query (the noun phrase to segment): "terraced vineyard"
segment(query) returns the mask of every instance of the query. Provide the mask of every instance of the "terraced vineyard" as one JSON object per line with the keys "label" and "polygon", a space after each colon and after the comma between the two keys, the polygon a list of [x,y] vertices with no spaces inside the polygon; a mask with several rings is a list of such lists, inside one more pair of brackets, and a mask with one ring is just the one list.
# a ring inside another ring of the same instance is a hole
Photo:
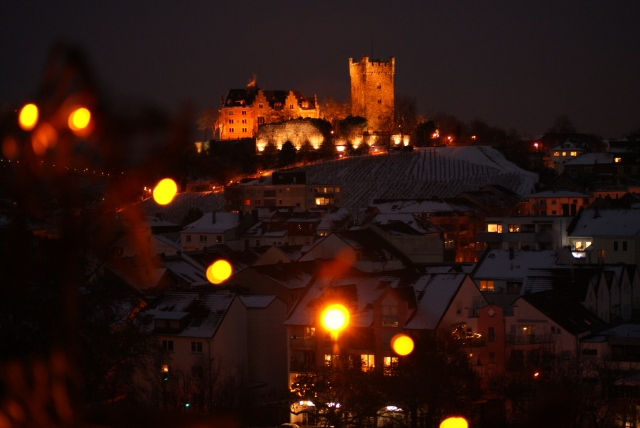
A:
{"label": "terraced vineyard", "polygon": [[454,197],[464,191],[473,191],[490,184],[499,184],[521,195],[531,194],[538,179],[537,174],[522,169],[505,159],[501,152],[489,147],[473,146],[471,147],[452,147],[416,149],[412,152],[401,152],[388,154],[360,156],[318,163],[301,168],[307,172],[307,183],[338,184],[342,185],[344,206],[349,207],[363,207],[369,205],[375,198],[397,198],[401,199],[443,197]]}

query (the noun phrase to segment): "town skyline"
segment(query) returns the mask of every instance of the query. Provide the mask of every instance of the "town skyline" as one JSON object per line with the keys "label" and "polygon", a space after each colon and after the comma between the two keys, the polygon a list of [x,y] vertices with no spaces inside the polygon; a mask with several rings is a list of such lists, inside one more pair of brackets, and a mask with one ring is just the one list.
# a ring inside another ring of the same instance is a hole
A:
{"label": "town skyline", "polygon": [[3,109],[14,108],[35,94],[51,44],[58,39],[83,48],[97,72],[97,78],[121,106],[147,102],[173,112],[189,102],[197,112],[207,106],[218,107],[219,99],[231,88],[243,88],[254,72],[262,89],[297,89],[309,95],[317,94],[320,103],[328,95],[345,102],[349,97],[348,57],[358,61],[362,55],[385,60],[391,56],[397,58],[396,95],[416,97],[419,112],[427,114],[446,112],[466,122],[479,117],[493,126],[514,130],[531,137],[544,133],[558,115],[568,115],[580,132],[597,134],[605,138],[619,138],[638,129],[638,108],[633,101],[640,93],[635,77],[640,69],[640,61],[634,53],[640,36],[632,21],[640,6],[625,1],[604,5],[565,1],[532,5],[516,5],[498,2],[490,5],[405,5],[396,8],[381,2],[315,5],[315,22],[308,25],[309,7],[292,3],[277,5],[218,4],[181,6],[168,2],[151,8],[144,5],[124,5],[114,8],[105,3],[88,5],[74,2],[46,6],[28,2],[3,6],[1,49],[13,60],[1,69],[0,104]]}

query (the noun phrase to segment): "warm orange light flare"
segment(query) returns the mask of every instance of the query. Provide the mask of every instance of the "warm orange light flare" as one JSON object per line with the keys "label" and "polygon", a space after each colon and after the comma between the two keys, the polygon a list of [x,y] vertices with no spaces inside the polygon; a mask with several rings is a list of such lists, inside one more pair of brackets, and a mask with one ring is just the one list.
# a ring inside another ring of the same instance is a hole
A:
{"label": "warm orange light flare", "polygon": [[44,122],[36,128],[31,137],[32,146],[33,150],[36,155],[40,156],[44,155],[47,149],[55,147],[58,137],[57,133],[53,126],[48,123]]}
{"label": "warm orange light flare", "polygon": [[74,131],[78,131],[84,129],[89,125],[91,118],[91,114],[89,110],[83,107],[81,107],[72,112],[69,117],[68,122],[69,128]]}
{"label": "warm orange light flare", "polygon": [[17,141],[11,136],[6,136],[2,144],[2,153],[6,159],[13,160],[17,158],[19,151]]}
{"label": "warm orange light flare", "polygon": [[440,428],[468,428],[468,424],[466,420],[462,417],[449,417],[440,424]]}
{"label": "warm orange light flare", "polygon": [[405,356],[409,354],[413,351],[414,347],[414,343],[411,337],[403,334],[398,334],[392,338],[391,345],[392,349],[400,356]]}
{"label": "warm orange light flare", "polygon": [[153,197],[156,203],[160,205],[166,205],[170,203],[176,195],[177,191],[177,187],[176,183],[171,179],[167,178],[162,180],[157,184],[153,190]]}
{"label": "warm orange light flare", "polygon": [[334,304],[327,307],[323,312],[321,316],[321,320],[324,327],[328,330],[332,332],[337,332],[343,329],[348,325],[349,321],[349,313],[343,305],[339,304]]}
{"label": "warm orange light flare", "polygon": [[220,284],[226,280],[231,276],[232,272],[232,268],[229,262],[225,260],[218,260],[207,268],[206,273],[207,278],[211,283],[216,284]]}
{"label": "warm orange light flare", "polygon": [[28,131],[34,128],[37,122],[38,118],[38,107],[34,104],[26,104],[21,110],[19,116],[19,124],[22,129]]}

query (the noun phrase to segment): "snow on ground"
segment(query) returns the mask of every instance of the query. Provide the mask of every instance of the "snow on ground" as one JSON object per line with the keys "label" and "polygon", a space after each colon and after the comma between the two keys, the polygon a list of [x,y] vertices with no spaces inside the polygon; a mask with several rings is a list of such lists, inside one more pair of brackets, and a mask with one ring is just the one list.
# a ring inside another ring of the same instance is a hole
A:
{"label": "snow on ground", "polygon": [[157,214],[161,214],[162,219],[178,224],[180,224],[190,209],[195,208],[200,209],[203,213],[210,212],[219,212],[223,210],[224,201],[223,192],[191,192],[187,193],[178,193],[170,204],[164,206],[158,205],[151,197],[139,203],[144,213],[149,216],[157,216]]}

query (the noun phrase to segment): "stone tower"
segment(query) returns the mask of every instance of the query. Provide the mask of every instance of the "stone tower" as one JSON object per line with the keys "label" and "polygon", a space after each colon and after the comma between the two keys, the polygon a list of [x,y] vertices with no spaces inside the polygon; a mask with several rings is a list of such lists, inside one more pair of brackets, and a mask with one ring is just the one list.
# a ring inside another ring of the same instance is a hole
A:
{"label": "stone tower", "polygon": [[361,116],[367,119],[369,131],[376,131],[389,132],[382,127],[387,117],[393,116],[394,106],[394,85],[395,63],[394,57],[390,57],[388,61],[371,60],[364,55],[358,63],[349,58],[349,66],[351,82],[351,103],[353,116]]}

